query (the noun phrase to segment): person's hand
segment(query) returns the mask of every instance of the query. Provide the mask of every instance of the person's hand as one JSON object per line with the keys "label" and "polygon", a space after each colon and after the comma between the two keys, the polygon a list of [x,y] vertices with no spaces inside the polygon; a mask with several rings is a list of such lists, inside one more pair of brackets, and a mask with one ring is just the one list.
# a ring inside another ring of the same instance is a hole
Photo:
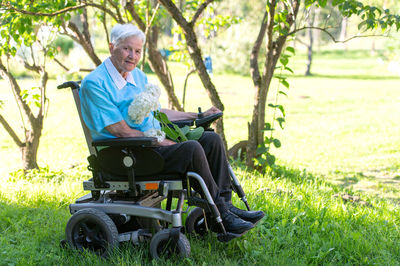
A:
{"label": "person's hand", "polygon": [[158,146],[170,146],[175,144],[177,143],[173,141],[168,139],[164,139],[163,141],[159,142],[158,141]]}
{"label": "person's hand", "polygon": [[217,108],[213,106],[214,107],[212,107],[203,113],[204,116],[208,116],[214,114],[219,113],[222,111]]}

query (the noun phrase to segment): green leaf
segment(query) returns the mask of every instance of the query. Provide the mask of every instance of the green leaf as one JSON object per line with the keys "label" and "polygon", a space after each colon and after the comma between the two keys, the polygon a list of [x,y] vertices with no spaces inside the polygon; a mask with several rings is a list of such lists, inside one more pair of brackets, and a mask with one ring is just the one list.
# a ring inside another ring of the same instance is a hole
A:
{"label": "green leaf", "polygon": [[266,153],[266,160],[269,166],[273,166],[275,163],[276,158],[275,157],[274,155],[268,153],[267,155]]}
{"label": "green leaf", "polygon": [[280,90],[278,93],[286,96],[287,98],[287,94],[285,92]]}
{"label": "green leaf", "polygon": [[287,88],[291,87],[290,86],[289,83],[285,80],[281,80],[281,84],[283,85]]}
{"label": "green leaf", "polygon": [[285,118],[285,111],[283,106],[281,105],[279,105],[277,106],[282,113],[282,114]]}
{"label": "green leaf", "polygon": [[179,134],[176,133],[173,129],[168,126],[163,126],[162,129],[166,134],[168,138],[174,141],[178,141]]}
{"label": "green leaf", "polygon": [[203,127],[199,127],[197,128],[196,128],[192,130],[190,130],[186,136],[188,140],[196,140],[201,139],[199,138],[203,135],[204,131],[204,128]]}
{"label": "green leaf", "polygon": [[290,68],[286,66],[284,69],[292,73],[293,75],[294,73],[294,71]]}
{"label": "green leaf", "polygon": [[284,129],[283,123],[285,122],[285,118],[281,117],[277,117],[279,118],[276,118],[276,122],[277,120],[279,124],[281,129]]}
{"label": "green leaf", "polygon": [[319,0],[318,2],[319,6],[323,8],[326,7],[327,1],[328,0]]}
{"label": "green leaf", "polygon": [[295,51],[294,47],[289,46],[286,48],[286,52],[287,51],[293,54],[294,55],[295,55]]}
{"label": "green leaf", "polygon": [[181,130],[177,125],[173,124],[173,129],[174,127],[175,132],[177,132],[179,140],[180,140],[179,142],[187,141],[188,140]]}
{"label": "green leaf", "polygon": [[183,134],[186,135],[188,134],[190,130],[189,126],[185,126],[182,128],[180,128]]}
{"label": "green leaf", "polygon": [[270,123],[265,123],[263,130],[264,131],[270,131],[274,130],[271,125]]}
{"label": "green leaf", "polygon": [[269,148],[264,146],[259,146],[256,150],[256,154],[257,156],[262,154],[266,154],[269,150]]}
{"label": "green leaf", "polygon": [[274,146],[277,148],[281,147],[281,143],[279,139],[274,139],[273,142]]}
{"label": "green leaf", "polygon": [[289,60],[287,57],[283,56],[281,56],[280,61],[283,66],[286,66],[288,64]]}

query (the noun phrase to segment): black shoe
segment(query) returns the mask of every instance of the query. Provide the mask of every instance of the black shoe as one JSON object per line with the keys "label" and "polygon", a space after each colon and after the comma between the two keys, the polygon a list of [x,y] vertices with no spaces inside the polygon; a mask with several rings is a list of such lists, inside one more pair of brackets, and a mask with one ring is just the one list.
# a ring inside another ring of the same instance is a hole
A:
{"label": "black shoe", "polygon": [[242,235],[249,230],[253,228],[254,228],[254,224],[251,223],[240,218],[236,215],[230,212],[231,211],[227,211],[223,213],[221,213],[222,222],[224,226],[226,231],[229,232],[240,235]]}
{"label": "black shoe", "polygon": [[246,211],[238,208],[232,205],[232,203],[228,203],[226,204],[230,212],[236,215],[240,218],[251,223],[256,224],[265,216],[264,212],[260,211]]}

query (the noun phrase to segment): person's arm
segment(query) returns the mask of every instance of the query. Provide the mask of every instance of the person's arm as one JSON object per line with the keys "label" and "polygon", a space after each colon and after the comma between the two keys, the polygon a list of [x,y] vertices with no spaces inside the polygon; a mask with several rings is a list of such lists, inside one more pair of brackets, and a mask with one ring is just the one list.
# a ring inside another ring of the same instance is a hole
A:
{"label": "person's arm", "polygon": [[109,133],[116,137],[139,137],[144,136],[143,132],[130,128],[124,120],[118,122],[105,127],[106,130],[110,132]]}
{"label": "person's arm", "polygon": [[[107,130],[113,135],[117,137],[139,137],[144,136],[143,132],[130,128],[124,120],[123,120],[116,123],[110,125],[104,128]],[[176,143],[168,139],[164,139],[162,142],[158,142],[157,145],[160,146],[167,146],[176,144]]]}
{"label": "person's arm", "polygon": [[169,120],[172,121],[189,120],[193,120],[197,118],[197,113],[191,112],[183,112],[174,110],[166,109],[162,108],[160,111],[166,114]]}
{"label": "person's arm", "polygon": [[[165,113],[170,121],[190,120],[195,120],[197,117],[198,119],[198,114],[193,112],[183,112],[174,110],[166,109],[161,109],[161,112]],[[211,107],[211,108],[204,112],[203,115],[206,116],[221,112],[218,108],[214,107]]]}

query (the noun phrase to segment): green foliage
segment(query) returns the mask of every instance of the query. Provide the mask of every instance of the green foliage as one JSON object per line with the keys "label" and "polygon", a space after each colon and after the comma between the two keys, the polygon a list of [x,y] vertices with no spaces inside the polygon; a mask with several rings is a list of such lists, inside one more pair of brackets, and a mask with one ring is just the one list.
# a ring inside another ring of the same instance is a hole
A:
{"label": "green foliage", "polygon": [[[236,24],[242,21],[239,17],[226,14],[219,14],[216,10],[217,7],[215,3],[208,5],[203,14],[205,14],[196,21],[196,27],[201,29],[199,36],[204,38],[207,41],[201,45],[204,47],[211,46],[214,39],[221,31],[227,29]],[[187,48],[185,36],[182,30],[179,26],[172,27],[172,33],[179,36],[179,40],[171,47],[169,49],[174,51],[171,57],[172,60],[184,63],[189,70],[193,68]],[[187,1],[185,7],[184,12],[184,16],[190,21],[199,6],[201,1]]]}
{"label": "green foliage", "polygon": [[62,36],[58,36],[55,40],[52,45],[58,52],[60,52],[65,55],[68,55],[70,51],[74,46],[73,41],[69,38]]}
{"label": "green foliage", "polygon": [[189,140],[198,140],[202,135],[204,131],[204,128],[200,127],[192,129],[191,129],[187,126],[180,128],[175,124],[170,121],[165,113],[159,111],[155,111],[154,113],[154,117],[160,122],[161,128],[166,134],[168,138],[176,142],[181,142]]}
{"label": "green foliage", "polygon": [[280,94],[281,95],[287,96],[286,92],[281,89],[280,85],[284,85],[285,89],[289,89],[290,85],[287,81],[287,77],[282,75],[284,71],[293,74],[293,70],[288,66],[290,58],[295,55],[295,50],[292,46],[287,46],[281,56],[279,62],[281,63],[275,68],[280,69],[280,74],[274,76],[278,81],[278,87],[276,91],[275,98],[275,104],[269,103],[268,106],[274,110],[271,123],[265,123],[263,130],[266,133],[264,138],[264,142],[259,145],[256,150],[256,158],[254,158],[256,169],[260,170],[261,172],[265,172],[275,166],[276,158],[271,151],[271,143],[276,148],[280,148],[282,145],[280,140],[273,136],[275,122],[277,122],[281,130],[285,129],[284,128],[284,124],[286,121],[286,115],[284,107],[282,104],[278,104]]}

